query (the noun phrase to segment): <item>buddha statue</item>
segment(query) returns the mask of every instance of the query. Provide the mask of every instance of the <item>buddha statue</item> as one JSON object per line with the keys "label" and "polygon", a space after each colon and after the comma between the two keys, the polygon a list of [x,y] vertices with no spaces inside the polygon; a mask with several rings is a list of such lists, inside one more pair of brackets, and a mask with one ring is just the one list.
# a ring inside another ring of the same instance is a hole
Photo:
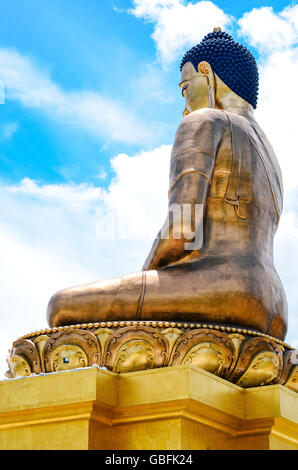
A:
{"label": "buddha statue", "polygon": [[[282,210],[283,190],[281,173],[274,151],[254,117],[258,91],[258,69],[252,54],[225,32],[217,28],[186,53],[181,64],[181,91],[186,103],[183,118],[178,128],[173,146],[170,165],[169,210],[166,222],[168,236],[164,236],[164,228],[159,232],[141,271],[120,277],[68,288],[58,292],[50,300],[46,313],[50,327],[82,323],[126,320],[199,321],[250,328],[282,340],[285,336],[287,327],[287,304],[285,294],[273,260],[273,241]],[[182,223],[173,216],[173,208],[190,208],[189,221],[184,223],[180,238],[176,236],[177,226]],[[201,243],[195,243],[196,227],[200,227]]]}

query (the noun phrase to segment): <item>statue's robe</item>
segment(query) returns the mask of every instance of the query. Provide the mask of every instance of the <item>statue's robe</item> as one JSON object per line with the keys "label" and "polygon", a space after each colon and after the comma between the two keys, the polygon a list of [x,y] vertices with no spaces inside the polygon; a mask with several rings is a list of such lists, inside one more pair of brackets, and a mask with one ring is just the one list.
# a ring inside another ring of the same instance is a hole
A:
{"label": "statue's robe", "polygon": [[63,290],[53,296],[48,307],[48,318],[51,326],[100,321],[129,320],[154,320],[199,321],[236,325],[261,331],[281,339],[285,338],[287,322],[287,304],[283,288],[273,263],[273,240],[278,224],[282,208],[282,183],[280,169],[274,153],[264,134],[252,117],[241,116],[217,109],[201,109],[190,114],[183,119],[177,131],[171,158],[169,198],[169,206],[188,204],[194,209],[196,204],[202,204],[204,208],[202,214],[203,244],[199,249],[187,250],[183,247],[188,240],[161,239],[161,234],[157,237],[146,261],[144,270],[138,273]]}

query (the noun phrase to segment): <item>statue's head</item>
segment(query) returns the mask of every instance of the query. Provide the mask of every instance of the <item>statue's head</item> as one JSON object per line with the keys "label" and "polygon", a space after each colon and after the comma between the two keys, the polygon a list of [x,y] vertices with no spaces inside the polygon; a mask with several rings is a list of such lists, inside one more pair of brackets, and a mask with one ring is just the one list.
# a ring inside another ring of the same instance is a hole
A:
{"label": "statue's head", "polygon": [[190,49],[183,57],[180,68],[182,73],[180,86],[182,93],[186,100],[186,114],[200,108],[209,107],[222,107],[220,98],[229,93],[248,103],[254,108],[256,108],[258,92],[258,81],[259,81],[257,64],[252,54],[242,45],[234,41],[230,35],[220,30],[220,28],[216,28],[213,32],[206,35],[200,43]]}

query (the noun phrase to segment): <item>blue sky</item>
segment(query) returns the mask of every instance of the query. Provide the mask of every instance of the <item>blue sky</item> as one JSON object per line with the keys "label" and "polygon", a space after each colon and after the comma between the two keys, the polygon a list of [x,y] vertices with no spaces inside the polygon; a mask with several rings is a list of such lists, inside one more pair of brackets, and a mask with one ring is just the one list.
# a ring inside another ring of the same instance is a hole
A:
{"label": "blue sky", "polygon": [[[172,138],[175,126],[179,121],[179,109],[175,100],[169,105],[160,105],[158,101],[147,104],[145,109],[137,109],[140,105],[134,96],[138,78],[143,76],[144,69],[156,61],[154,45],[150,37],[153,28],[126,12],[115,11],[115,7],[123,9],[131,7],[131,2],[103,1],[30,1],[2,2],[3,22],[0,34],[1,47],[18,51],[23,56],[28,57],[57,84],[66,91],[88,90],[96,92],[120,102],[126,107],[132,107],[145,120],[160,121],[161,126],[166,128],[157,138],[145,143],[145,148],[168,141]],[[11,182],[27,176],[43,181],[94,181],[102,166],[108,172],[110,158],[121,151],[134,152],[143,146],[141,136],[134,145],[103,138],[91,136],[85,131],[61,122],[57,123],[38,110],[27,108],[12,100],[6,100],[6,106],[1,108],[1,122],[18,121],[18,130],[12,141],[3,142],[0,160],[2,178]],[[179,69],[169,75],[171,94],[175,88]],[[163,124],[171,118],[173,126]]]}
{"label": "blue sky", "polygon": [[[60,87],[69,92],[87,90],[97,92],[116,101],[133,110],[144,123],[155,123],[160,132],[149,141],[139,136],[134,145],[104,137],[92,136],[87,132],[63,122],[53,120],[42,111],[26,107],[14,100],[7,99],[6,106],[0,108],[0,123],[17,122],[18,128],[13,139],[2,142],[0,153],[0,163],[1,179],[12,182],[27,176],[44,182],[81,181],[94,181],[102,168],[110,175],[110,158],[122,151],[132,153],[142,148],[148,149],[163,143],[171,143],[181,114],[182,101],[176,86],[179,79],[179,56],[171,63],[155,85],[158,92],[159,87],[166,90],[169,103],[155,99],[145,100],[139,85],[149,66],[159,69],[155,44],[151,37],[155,25],[145,19],[137,18],[128,11],[134,7],[132,1],[112,0],[103,1],[95,0],[29,0],[21,1],[13,0],[9,2],[1,2],[2,18],[0,34],[1,48],[13,50],[30,59]],[[290,3],[286,1],[241,2],[227,1],[216,1],[216,5],[236,18],[255,7],[271,6],[277,13]]]}
{"label": "blue sky", "polygon": [[[140,270],[154,235],[163,221],[167,204],[168,166],[171,147],[184,105],[178,86],[180,79],[179,64],[183,53],[218,24],[249,48],[258,60],[260,71],[260,99],[256,117],[274,146],[283,171],[285,186],[285,207],[275,246],[275,260],[288,297],[290,326],[287,340],[298,347],[298,331],[296,287],[298,283],[298,215],[296,202],[298,194],[295,110],[298,106],[298,99],[292,85],[298,81],[298,4],[290,1],[223,1],[207,2],[179,0],[1,0],[0,47],[0,83],[4,84],[5,103],[0,105],[0,292],[2,302],[0,317],[0,357],[8,348],[12,340],[25,333],[45,326],[45,311],[49,298],[55,291],[68,286]],[[116,212],[131,233],[123,239],[100,236],[109,215]],[[140,237],[134,234],[139,226],[149,226],[150,230]]]}

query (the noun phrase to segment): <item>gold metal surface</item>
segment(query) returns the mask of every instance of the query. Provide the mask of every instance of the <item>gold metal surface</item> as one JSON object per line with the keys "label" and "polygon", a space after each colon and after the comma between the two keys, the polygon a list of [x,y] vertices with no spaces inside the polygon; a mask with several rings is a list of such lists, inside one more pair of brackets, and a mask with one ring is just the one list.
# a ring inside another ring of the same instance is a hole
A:
{"label": "gold metal surface", "polygon": [[8,361],[11,373],[11,377],[23,377],[30,376],[32,372],[29,364],[25,358],[21,356],[15,355],[14,355],[10,357]]}
{"label": "gold metal surface", "polygon": [[186,365],[192,365],[237,384],[244,388],[275,383],[282,384],[294,391],[297,390],[297,369],[292,360],[293,350],[282,341],[259,332],[237,328],[228,325],[164,322],[122,321],[68,326],[49,329],[27,335],[14,342],[8,361],[10,369],[7,375],[8,378],[22,377],[43,372],[55,372],[91,366],[95,364],[117,373],[135,372],[143,370]]}
{"label": "gold metal surface", "polygon": [[49,339],[49,336],[45,335],[38,335],[34,340],[34,342],[37,347],[40,356],[43,360],[43,351],[46,344]]}
{"label": "gold metal surface", "polygon": [[[185,242],[191,241],[183,236],[179,239],[174,238],[175,226],[171,222],[168,239],[163,239],[159,233],[145,262],[143,271],[112,279],[65,289],[55,294],[49,302],[47,316],[51,327],[78,323],[128,321],[138,320],[212,322],[238,325],[242,328],[254,329],[283,340],[287,329],[287,303],[283,288],[273,263],[273,241],[282,208],[283,194],[281,174],[275,154],[261,129],[255,120],[252,106],[230,90],[213,71],[208,62],[200,62],[197,71],[190,62],[183,65],[180,87],[186,103],[184,117],[177,131],[171,157],[169,206],[188,204],[193,208],[200,203],[204,208],[202,219],[204,240],[201,249],[185,250]],[[193,232],[194,218],[185,233]]]}
{"label": "gold metal surface", "polygon": [[139,340],[132,340],[125,343],[118,351],[115,360],[113,371],[119,373],[129,372],[133,371],[151,369],[154,367],[154,355],[152,350],[152,346],[148,342]]}
{"label": "gold metal surface", "polygon": [[236,383],[240,386],[246,388],[248,387],[261,386],[265,385],[271,382],[278,376],[279,370],[279,361],[277,356],[275,353],[266,351],[257,354],[253,359],[251,363],[248,368],[242,376]]}
{"label": "gold metal surface", "polygon": [[55,372],[83,367],[87,367],[88,363],[88,359],[86,354],[82,348],[76,345],[69,344],[67,345],[63,345],[54,350],[49,359],[50,363],[51,371]]}
{"label": "gold metal surface", "polygon": [[182,364],[189,365],[193,365],[216,375],[220,375],[221,373],[224,362],[223,354],[219,345],[205,342],[198,345],[193,346],[187,353],[183,359]]}
{"label": "gold metal surface", "polygon": [[294,367],[286,383],[285,384],[286,387],[298,393],[298,365],[295,367]]}
{"label": "gold metal surface", "polygon": [[92,367],[84,369],[0,382],[0,449],[62,449],[142,450],[208,449],[216,450],[257,449],[298,449],[298,421],[297,406],[298,394],[280,385],[244,389],[196,367],[180,365],[181,366],[146,370],[132,373],[118,374]]}
{"label": "gold metal surface", "polygon": [[[220,324],[212,324],[205,322],[199,323],[158,321],[116,321],[112,322],[100,322],[69,325],[44,329],[31,332],[24,335],[18,338],[17,342],[26,339],[32,339],[33,341],[38,343],[38,338],[42,335],[64,331],[66,332],[72,329],[92,330],[96,336],[101,335],[101,331],[106,335],[110,335],[112,331],[111,327],[115,328],[127,326],[146,326],[154,328],[169,328],[179,329],[183,328],[185,330],[178,330],[182,333],[189,329],[201,328],[206,329],[215,329],[219,331],[227,332],[234,344],[234,336],[244,339],[246,337],[242,335],[261,337],[275,341],[276,343],[289,350],[295,351],[295,349],[283,341],[255,330],[239,328],[238,327]],[[167,336],[167,330],[163,330],[164,335]],[[101,342],[101,338],[99,337],[99,341]]]}

